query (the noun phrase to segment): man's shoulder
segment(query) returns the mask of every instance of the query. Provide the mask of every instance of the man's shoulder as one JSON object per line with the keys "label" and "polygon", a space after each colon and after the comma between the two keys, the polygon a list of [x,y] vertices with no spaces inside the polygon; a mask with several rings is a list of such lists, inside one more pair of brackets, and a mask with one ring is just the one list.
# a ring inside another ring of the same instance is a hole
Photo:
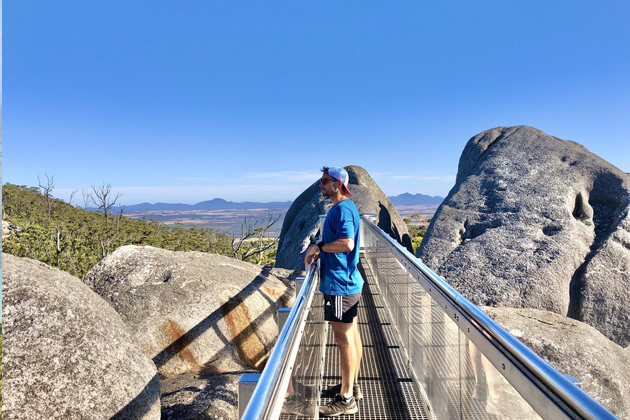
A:
{"label": "man's shoulder", "polygon": [[348,199],[341,202],[340,204],[344,205],[340,207],[340,211],[350,213],[354,215],[352,216],[358,216],[359,214],[358,209],[356,205],[352,200]]}
{"label": "man's shoulder", "polygon": [[347,200],[344,200],[339,203],[341,208],[345,208],[349,209],[353,211],[357,211],[358,213],[358,209],[356,205],[353,200],[349,199],[345,199]]}

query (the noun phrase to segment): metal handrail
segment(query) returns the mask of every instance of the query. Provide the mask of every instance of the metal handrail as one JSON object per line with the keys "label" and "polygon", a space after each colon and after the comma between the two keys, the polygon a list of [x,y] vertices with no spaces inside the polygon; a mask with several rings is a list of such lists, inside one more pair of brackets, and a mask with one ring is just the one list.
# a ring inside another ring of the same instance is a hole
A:
{"label": "metal handrail", "polygon": [[418,270],[435,289],[456,308],[477,324],[479,328],[499,343],[508,356],[519,364],[528,376],[532,376],[536,381],[549,390],[567,407],[581,418],[594,420],[617,419],[614,415],[608,411],[590,396],[577,387],[525,345],[515,338],[476,306],[461,295],[442,278],[435,273],[405,248],[393,239],[377,226],[367,217],[362,217],[363,222],[371,229],[393,246],[408,263]]}
{"label": "metal handrail", "polygon": [[289,374],[294,362],[297,351],[297,345],[300,341],[310,304],[317,288],[318,279],[319,261],[309,266],[304,284],[297,294],[294,305],[290,312],[253,393],[241,419],[246,420],[255,420],[276,418],[279,416],[290,376]]}

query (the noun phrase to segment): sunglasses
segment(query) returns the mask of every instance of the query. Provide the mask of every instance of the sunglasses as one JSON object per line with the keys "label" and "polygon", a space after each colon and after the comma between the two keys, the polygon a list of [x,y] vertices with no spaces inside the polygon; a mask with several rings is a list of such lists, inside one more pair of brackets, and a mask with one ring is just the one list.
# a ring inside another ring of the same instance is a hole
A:
{"label": "sunglasses", "polygon": [[334,182],[338,180],[331,178],[321,178],[319,182],[320,182],[321,185],[324,185],[328,183],[329,182]]}

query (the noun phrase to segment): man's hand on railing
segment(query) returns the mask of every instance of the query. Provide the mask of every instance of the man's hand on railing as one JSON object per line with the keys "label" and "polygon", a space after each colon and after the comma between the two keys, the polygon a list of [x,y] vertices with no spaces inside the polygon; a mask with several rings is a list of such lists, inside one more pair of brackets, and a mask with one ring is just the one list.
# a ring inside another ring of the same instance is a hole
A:
{"label": "man's hand on railing", "polygon": [[304,260],[305,264],[312,264],[317,261],[319,257],[320,251],[319,247],[316,245],[311,245],[307,250]]}

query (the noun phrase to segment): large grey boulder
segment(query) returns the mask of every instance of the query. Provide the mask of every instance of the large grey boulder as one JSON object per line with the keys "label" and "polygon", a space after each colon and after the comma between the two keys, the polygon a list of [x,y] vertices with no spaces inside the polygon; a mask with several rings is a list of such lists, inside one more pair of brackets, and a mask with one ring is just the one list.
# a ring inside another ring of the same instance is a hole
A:
{"label": "large grey boulder", "polygon": [[147,354],[153,359],[162,377],[171,377],[185,373],[240,371],[244,369],[261,369],[278,335],[275,317],[278,308],[289,304],[294,290],[278,277],[289,277],[291,273],[285,270],[269,269],[223,256],[197,252],[174,252],[151,247],[125,246],[117,250],[90,270],[83,281],[111,304],[120,315]]}
{"label": "large grey boulder", "polygon": [[561,373],[572,375],[580,381],[583,390],[608,410],[621,419],[630,419],[630,352],[609,340],[594,328],[583,323],[552,312],[532,309],[486,308],[488,315],[500,324],[509,332]]}
{"label": "large grey boulder", "polygon": [[5,419],[50,419],[55,418],[110,419],[160,419],[159,379],[155,366],[135,341],[116,312],[101,298],[75,277],[34,260],[19,258],[3,252],[3,361],[4,365],[2,413]]}
{"label": "large grey boulder", "polygon": [[[299,196],[293,203],[286,214],[280,236],[275,266],[293,270],[304,269],[304,255],[313,237],[317,235],[319,228],[319,215],[326,214],[333,204],[323,197],[317,180]],[[345,166],[349,176],[349,190],[353,193],[350,197],[355,203],[360,213],[375,214],[377,225],[385,232],[412,252],[411,241],[406,224],[402,220],[395,207],[371,177],[366,170],[358,166]]]}
{"label": "large grey boulder", "polygon": [[435,214],[417,254],[430,267],[443,276],[461,293],[475,304],[493,306],[524,307],[548,310],[586,322],[620,345],[627,346],[630,342],[630,177],[577,143],[556,138],[531,127],[519,126],[489,130],[470,139],[461,155],[456,184]]}

